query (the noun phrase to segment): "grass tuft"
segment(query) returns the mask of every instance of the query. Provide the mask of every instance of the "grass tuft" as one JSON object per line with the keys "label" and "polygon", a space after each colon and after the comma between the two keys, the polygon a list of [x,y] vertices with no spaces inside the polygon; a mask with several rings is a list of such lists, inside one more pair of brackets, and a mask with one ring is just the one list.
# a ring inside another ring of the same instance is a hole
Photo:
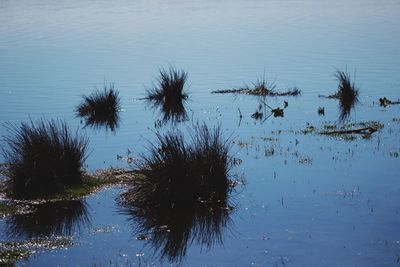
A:
{"label": "grass tuft", "polygon": [[144,175],[135,177],[131,188],[120,197],[121,212],[129,217],[134,223],[138,240],[147,240],[155,250],[159,252],[162,259],[166,258],[171,262],[180,261],[184,258],[188,246],[193,242],[197,242],[200,246],[208,248],[217,243],[221,244],[223,240],[223,231],[229,224],[230,220],[229,216],[234,208],[229,203],[229,194],[236,184],[230,179],[230,170],[233,165],[233,160],[229,155],[230,143],[222,138],[220,128],[209,129],[206,125],[197,125],[190,132],[189,142],[185,141],[183,133],[179,131],[157,134],[158,143],[150,146],[148,155],[143,155],[143,161],[138,165],[140,172]]}
{"label": "grass tuft", "polygon": [[156,86],[149,90],[147,90],[147,95],[146,99],[149,100],[152,106],[159,109],[163,115],[163,122],[171,121],[175,123],[182,121],[187,120],[187,115],[184,104],[188,97],[188,95],[184,92],[185,88],[185,84],[187,80],[187,72],[170,67],[168,70],[164,69],[160,70],[157,87]]}
{"label": "grass tuft", "polygon": [[149,155],[143,155],[143,160],[138,167],[143,176],[138,176],[134,182],[134,187],[129,195],[129,199],[133,201],[137,207],[158,206],[172,207],[175,206],[190,205],[200,199],[207,200],[217,199],[221,196],[225,196],[231,189],[230,185],[229,172],[232,166],[232,161],[229,155],[229,150],[230,146],[227,140],[223,140],[221,136],[221,131],[219,127],[211,130],[205,125],[199,125],[197,124],[191,132],[190,137],[190,143],[185,142],[183,133],[179,131],[173,132],[169,132],[165,135],[157,134],[158,143],[149,147]]}
{"label": "grass tuft", "polygon": [[334,96],[339,99],[339,103],[340,113],[339,119],[342,121],[348,118],[352,109],[354,108],[355,104],[359,102],[359,89],[355,85],[354,80],[352,83],[351,78],[349,73],[341,71],[337,71],[335,75],[336,79],[339,81],[338,90]]}
{"label": "grass tuft", "polygon": [[64,191],[65,186],[76,186],[82,183],[83,174],[82,169],[87,156],[88,139],[77,132],[73,135],[70,129],[65,122],[52,120],[48,121],[43,119],[36,122],[22,123],[18,126],[9,124],[8,129],[9,135],[4,138],[9,147],[2,149],[4,157],[9,165],[7,169],[7,174],[8,178],[6,188],[8,195],[14,198],[27,199],[50,196]]}
{"label": "grass tuft", "polygon": [[85,126],[104,127],[113,131],[117,128],[120,120],[119,113],[121,107],[119,95],[118,91],[114,90],[114,85],[110,84],[108,88],[106,84],[103,91],[97,90],[90,95],[87,96],[83,96],[83,102],[77,106],[76,111],[77,116],[85,119]]}

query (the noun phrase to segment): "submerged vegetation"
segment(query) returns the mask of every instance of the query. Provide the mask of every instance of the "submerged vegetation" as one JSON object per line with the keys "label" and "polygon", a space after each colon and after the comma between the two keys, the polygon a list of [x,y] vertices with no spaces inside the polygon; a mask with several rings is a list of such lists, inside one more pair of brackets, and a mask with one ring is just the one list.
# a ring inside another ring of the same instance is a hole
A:
{"label": "submerged vegetation", "polygon": [[246,94],[261,96],[297,96],[301,94],[301,90],[296,87],[287,90],[283,92],[275,91],[276,85],[275,83],[268,83],[264,77],[262,80],[257,80],[251,87],[247,86],[246,86],[242,88],[220,90],[212,91],[212,93],[223,94],[227,93]]}
{"label": "submerged vegetation", "polygon": [[43,119],[37,122],[22,123],[18,126],[14,125],[8,125],[9,135],[4,138],[9,147],[3,149],[3,154],[8,164],[7,173],[8,179],[6,185],[6,191],[10,197],[23,199],[45,197],[64,192],[67,186],[76,186],[82,184],[83,178],[83,168],[87,155],[88,139],[77,132],[73,134],[65,122],[57,121],[53,120],[47,121]]}
{"label": "submerged vegetation", "polygon": [[14,241],[0,242],[0,266],[16,266],[16,262],[20,260],[25,260],[29,258],[32,254],[36,254],[38,251],[49,250],[53,250],[65,248],[70,247],[73,243],[71,237],[54,236],[50,237],[42,237],[33,239],[29,239],[22,241]]}
{"label": "submerged vegetation", "polygon": [[166,69],[161,69],[159,73],[158,84],[151,89],[147,91],[147,96],[146,98],[150,103],[152,107],[160,110],[163,116],[162,122],[165,123],[168,121],[175,123],[182,121],[187,120],[187,115],[185,107],[185,101],[187,100],[188,96],[185,90],[185,84],[187,80],[187,72],[170,67],[167,71]]}
{"label": "submerged vegetation", "polygon": [[118,127],[120,118],[119,116],[119,112],[121,109],[119,94],[114,88],[113,83],[107,87],[107,85],[104,85],[104,91],[97,90],[90,95],[86,96],[83,96],[83,102],[77,106],[76,111],[77,116],[82,117],[85,121],[86,126],[100,127],[104,127],[113,131]]}

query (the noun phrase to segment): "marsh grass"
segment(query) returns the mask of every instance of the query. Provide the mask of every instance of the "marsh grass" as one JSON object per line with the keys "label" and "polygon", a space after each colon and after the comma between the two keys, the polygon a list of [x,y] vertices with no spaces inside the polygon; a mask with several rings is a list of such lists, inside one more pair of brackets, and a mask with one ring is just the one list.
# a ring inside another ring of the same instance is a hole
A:
{"label": "marsh grass", "polygon": [[146,98],[150,103],[152,107],[160,110],[163,115],[163,122],[171,121],[175,123],[182,121],[187,120],[187,114],[185,108],[185,101],[187,100],[188,96],[185,90],[185,86],[187,79],[188,73],[182,70],[178,70],[173,67],[169,67],[169,70],[161,69],[159,72],[159,76],[156,85],[151,89],[147,90],[147,94]]}
{"label": "marsh grass", "polygon": [[318,107],[318,110],[317,111],[319,116],[325,116],[325,108],[323,107]]}
{"label": "marsh grass", "polygon": [[183,133],[181,131],[169,132],[163,135],[159,133],[157,135],[157,143],[149,147],[148,155],[142,155],[143,161],[137,166],[143,175],[134,179],[134,190],[131,191],[130,198],[138,207],[144,207],[158,205],[169,207],[176,206],[180,206],[196,202],[200,199],[207,200],[216,199],[227,194],[231,189],[230,185],[229,172],[232,166],[232,160],[229,154],[230,145],[228,141],[222,139],[220,128],[209,129],[206,125],[200,125],[196,124],[190,134],[190,143],[185,142]]}
{"label": "marsh grass", "polygon": [[142,240],[148,240],[143,235],[148,236],[153,247],[161,253],[162,258],[167,258],[171,261],[180,261],[185,256],[187,247],[194,241],[209,248],[213,243],[222,243],[222,230],[228,223],[232,208],[229,204],[229,194],[233,189],[235,184],[230,178],[230,171],[233,165],[233,160],[229,154],[230,142],[222,138],[220,127],[210,129],[205,125],[196,124],[190,132],[189,137],[189,142],[185,141],[184,135],[181,131],[169,132],[165,134],[157,134],[157,143],[151,145],[148,149],[148,155],[142,155],[143,161],[137,165],[142,176],[137,176],[132,182],[132,187],[120,197],[121,212],[128,215],[136,225],[136,234],[140,234]]}
{"label": "marsh grass", "polygon": [[91,94],[87,96],[83,95],[83,102],[76,107],[76,112],[77,116],[83,118],[86,126],[100,127],[104,127],[113,131],[118,127],[120,118],[119,116],[119,112],[121,108],[120,100],[118,91],[115,90],[113,84],[108,85],[110,86],[104,85],[103,91],[97,90]]}
{"label": "marsh grass", "polygon": [[340,113],[339,116],[339,120],[342,121],[346,120],[350,115],[351,111],[359,101],[359,90],[356,86],[354,81],[351,81],[350,74],[346,71],[337,71],[334,75],[339,82],[338,87],[336,93],[327,97],[328,98],[339,99],[339,109]]}
{"label": "marsh grass", "polygon": [[29,124],[24,122],[19,125],[8,124],[7,128],[9,135],[4,138],[8,146],[2,149],[3,154],[8,164],[6,190],[10,197],[21,199],[26,199],[50,196],[64,191],[66,186],[74,186],[82,184],[83,173],[82,169],[87,156],[88,139],[77,132],[73,134],[65,122],[52,120],[46,120],[42,119],[35,123],[31,120]]}

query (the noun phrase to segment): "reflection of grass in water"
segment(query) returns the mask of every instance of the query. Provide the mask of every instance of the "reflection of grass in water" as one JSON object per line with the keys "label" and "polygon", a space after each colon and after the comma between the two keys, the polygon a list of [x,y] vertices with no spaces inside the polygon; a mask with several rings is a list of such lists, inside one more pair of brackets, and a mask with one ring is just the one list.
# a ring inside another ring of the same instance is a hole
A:
{"label": "reflection of grass in water", "polygon": [[[214,245],[223,243],[223,232],[228,229],[231,222],[230,215],[232,211],[232,207],[228,206],[226,198],[217,201],[200,203],[201,202],[194,203],[185,207],[174,207],[166,208],[158,206],[150,206],[143,208],[136,207],[134,202],[132,203],[123,201],[121,212],[129,217],[135,226],[135,234],[139,235],[138,239],[145,240],[149,242],[156,252],[160,254],[161,259],[167,259],[171,262],[178,262],[182,261],[186,254],[187,248],[194,242],[209,249]],[[129,196],[129,191],[122,197]]]}
{"label": "reflection of grass in water", "polygon": [[227,224],[231,209],[228,204],[228,195],[233,188],[233,183],[229,178],[229,172],[233,164],[229,152],[230,147],[228,141],[222,139],[220,128],[208,129],[207,125],[196,125],[191,133],[189,143],[185,142],[182,132],[170,132],[164,135],[157,134],[158,144],[150,146],[149,155],[145,156],[139,167],[143,176],[136,177],[133,181],[133,186],[121,199],[122,211],[130,216],[137,224],[137,233],[150,235],[152,244],[156,250],[160,249],[162,258],[167,257],[171,261],[179,261],[185,256],[187,247],[194,241],[209,247],[216,242],[222,242],[222,230]]}
{"label": "reflection of grass in water", "polygon": [[149,101],[153,108],[159,109],[163,115],[163,124],[170,120],[174,123],[182,121],[187,120],[187,114],[185,108],[184,103],[188,96],[184,91],[187,78],[187,72],[183,71],[184,70],[179,71],[172,67],[171,66],[168,70],[162,69],[159,74],[158,83],[155,87],[147,91],[147,95],[146,99]]}
{"label": "reflection of grass in water", "polygon": [[79,200],[74,200],[70,201],[51,201],[40,204],[36,204],[31,207],[32,211],[25,214],[17,214],[10,216],[5,219],[8,234],[15,237],[22,236],[30,238],[35,237],[59,235],[71,235],[75,230],[79,230],[83,226],[90,225],[90,218],[88,214],[88,209],[85,201]]}
{"label": "reflection of grass in water", "polygon": [[120,108],[121,110],[120,100],[118,92],[114,90],[113,83],[108,88],[105,84],[103,92],[98,90],[87,96],[83,96],[83,101],[76,109],[77,116],[84,118],[86,126],[100,127],[104,127],[113,131],[117,128],[120,120],[119,114]]}
{"label": "reflection of grass in water", "polygon": [[158,101],[160,100],[154,99],[152,100],[148,99],[149,104],[150,104],[153,109],[158,109],[162,115],[163,116],[161,122],[164,124],[168,122],[169,121],[173,123],[173,124],[188,120],[188,116],[185,107],[185,103],[186,98],[184,99],[176,100],[172,102]]}
{"label": "reflection of grass in water", "polygon": [[4,138],[9,147],[3,149],[3,153],[6,160],[9,164],[6,173],[9,178],[7,185],[7,189],[10,196],[23,199],[41,197],[52,195],[63,192],[66,186],[78,185],[82,183],[83,174],[82,169],[86,156],[88,140],[87,138],[76,133],[73,135],[70,129],[65,122],[40,120],[36,123],[32,122],[28,123],[22,123],[18,126],[10,124],[8,128],[10,135]]}

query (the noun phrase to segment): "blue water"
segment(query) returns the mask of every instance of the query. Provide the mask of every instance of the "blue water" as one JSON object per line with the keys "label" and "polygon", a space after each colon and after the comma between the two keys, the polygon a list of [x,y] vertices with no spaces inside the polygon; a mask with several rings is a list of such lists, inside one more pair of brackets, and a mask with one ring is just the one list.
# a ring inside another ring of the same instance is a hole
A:
{"label": "blue water", "polygon": [[[0,135],[7,135],[4,124],[46,118],[65,119],[73,129],[80,128],[90,139],[91,153],[87,161],[89,170],[118,166],[127,167],[126,163],[117,159],[117,155],[125,156],[129,148],[137,158],[155,136],[154,122],[161,116],[140,99],[156,81],[159,69],[173,65],[189,73],[187,109],[190,121],[175,126],[168,124],[159,130],[163,131],[178,127],[183,129],[198,121],[213,125],[220,124],[225,135],[248,144],[244,147],[233,145],[232,153],[243,162],[232,171],[245,177],[247,183],[232,196],[238,207],[231,215],[232,223],[224,232],[224,242],[208,249],[194,243],[189,247],[183,266],[395,266],[400,254],[400,207],[399,158],[392,155],[400,152],[399,122],[400,106],[378,107],[378,98],[385,96],[392,100],[400,98],[400,36],[400,1],[314,1],[261,1],[257,0],[209,1],[47,1],[0,1]],[[30,266],[114,266],[117,261],[122,265],[166,265],[146,242],[135,239],[132,223],[119,213],[115,200],[123,188],[105,190],[87,199],[92,224],[74,235],[74,245],[66,250],[44,251],[18,264]],[[339,110],[336,100],[318,98],[334,92],[338,85],[332,73],[347,68],[360,90],[360,102],[350,116],[350,121],[378,120],[386,126],[367,140],[361,138],[350,142],[312,134],[306,135],[296,133],[310,124],[321,127],[324,122],[338,123]],[[81,96],[103,87],[104,83],[113,83],[122,98],[121,126],[114,132],[84,127],[75,116],[74,109],[81,101]],[[270,118],[261,124],[250,117],[258,105],[257,98],[245,95],[218,95],[209,93],[214,90],[250,85],[265,76],[268,81],[276,81],[278,91],[297,85],[302,91],[302,96],[267,98],[268,106],[282,107],[284,99],[290,102],[283,118]],[[325,107],[325,117],[318,116],[317,107]],[[265,150],[274,147],[274,156],[265,156]],[[105,233],[96,231],[100,226],[111,230]],[[274,137],[277,141],[264,141],[262,137]],[[13,238],[3,233],[0,239],[8,240]],[[240,122],[238,107],[244,116]],[[6,226],[2,220],[0,229]]]}

